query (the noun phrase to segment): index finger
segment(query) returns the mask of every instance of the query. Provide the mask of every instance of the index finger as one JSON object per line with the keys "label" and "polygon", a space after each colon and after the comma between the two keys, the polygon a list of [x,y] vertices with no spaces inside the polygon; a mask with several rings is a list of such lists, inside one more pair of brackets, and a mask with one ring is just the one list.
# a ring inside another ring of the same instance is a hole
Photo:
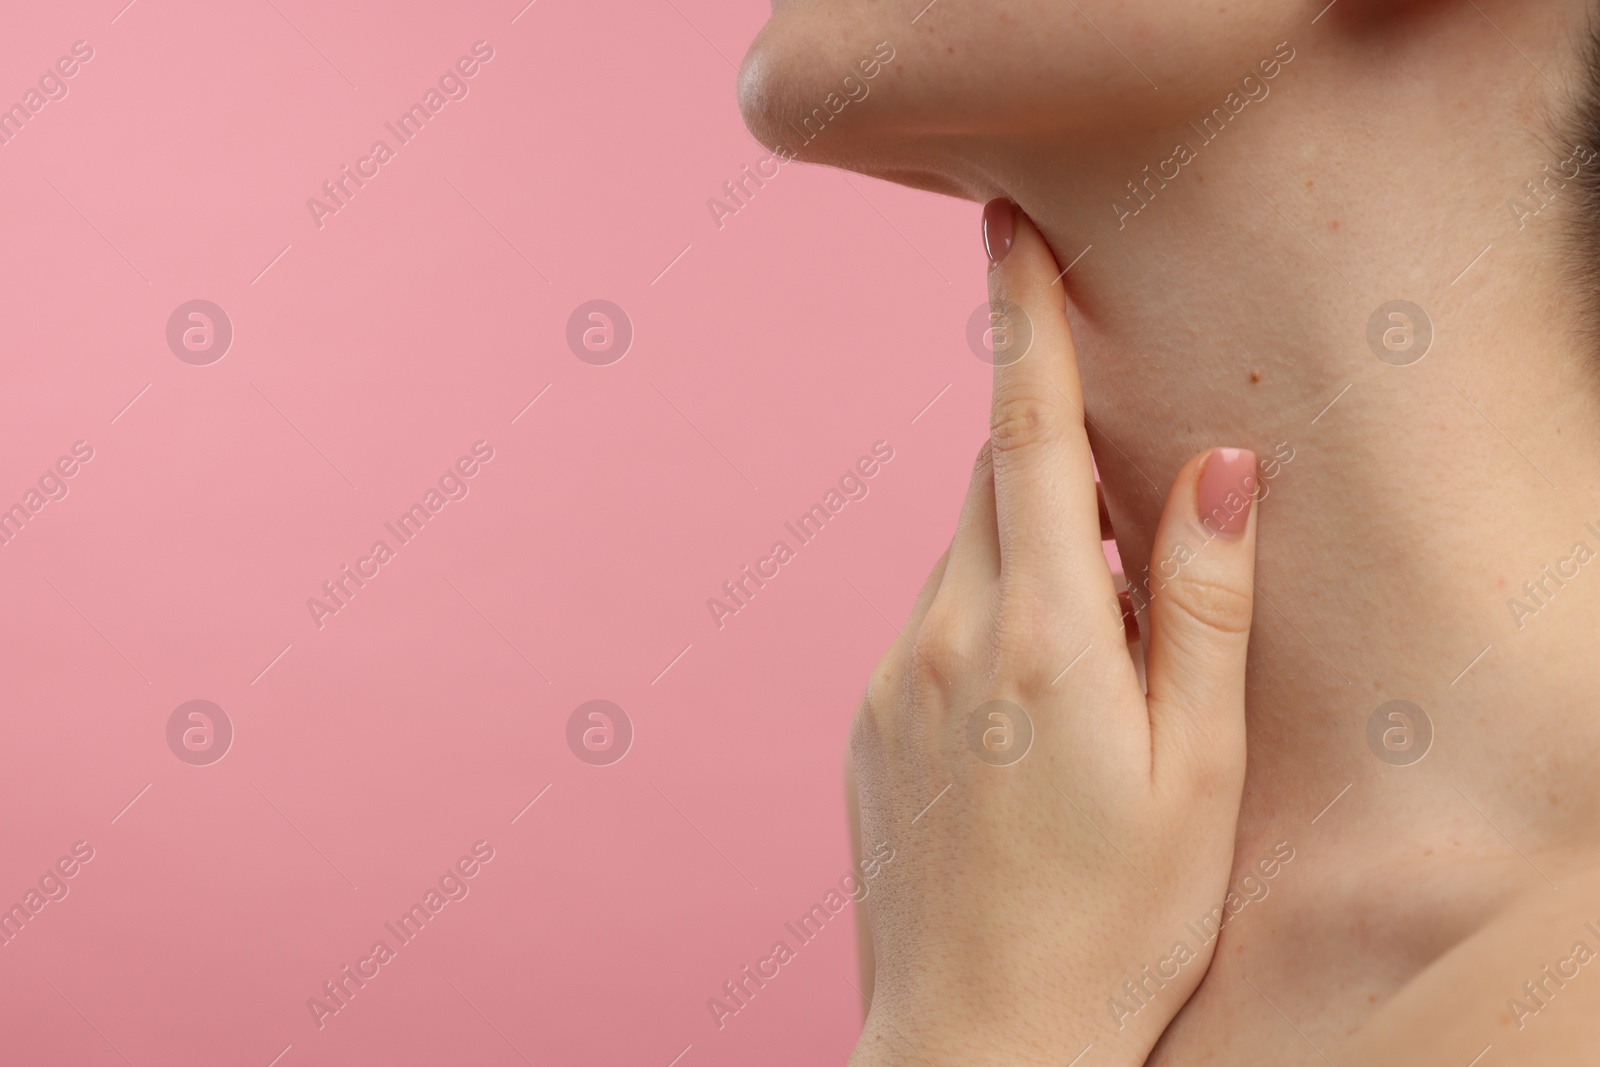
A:
{"label": "index finger", "polygon": [[991,427],[1002,577],[1018,579],[1050,596],[1093,596],[1098,604],[1114,594],[1111,576],[1101,549],[1099,510],[1092,455],[1084,423],[1082,393],[1074,346],[1066,317],[1064,287],[1055,284],[1060,272],[1050,248],[1025,214],[1009,199],[998,199],[985,206],[984,232],[991,259],[989,278],[991,313],[1009,333],[996,350]]}

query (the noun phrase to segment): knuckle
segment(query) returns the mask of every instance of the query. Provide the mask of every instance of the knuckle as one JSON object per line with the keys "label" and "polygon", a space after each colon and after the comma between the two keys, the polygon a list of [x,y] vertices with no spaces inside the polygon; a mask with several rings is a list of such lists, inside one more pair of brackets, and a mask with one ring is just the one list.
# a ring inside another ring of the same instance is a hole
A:
{"label": "knuckle", "polygon": [[883,656],[873,670],[864,695],[860,711],[857,718],[857,729],[861,724],[862,718],[866,717],[877,720],[889,713],[900,703],[903,689],[904,673],[903,658],[892,650]]}
{"label": "knuckle", "polygon": [[997,654],[999,662],[997,677],[1003,680],[1007,689],[1024,697],[1038,694],[1049,689],[1055,673],[1059,673],[1059,667],[1052,671],[1048,660],[1034,647],[1018,647],[1019,642],[1003,643]]}
{"label": "knuckle", "polygon": [[1229,635],[1248,634],[1253,616],[1253,589],[1247,583],[1191,572],[1162,590],[1160,596],[1177,615],[1203,631]]}
{"label": "knuckle", "polygon": [[936,599],[915,636],[915,647],[908,666],[917,681],[924,684],[947,685],[950,679],[964,672],[971,662],[973,653],[972,641],[961,617],[942,607]]}
{"label": "knuckle", "polygon": [[994,455],[999,456],[1035,448],[1053,439],[1058,432],[1057,419],[1052,405],[1047,401],[1026,393],[997,396],[991,414],[990,437]]}
{"label": "knuckle", "polygon": [[873,673],[849,728],[847,750],[854,757],[862,753],[880,749],[886,740],[896,736],[901,721],[904,698],[905,673],[901,663],[887,664],[891,657],[886,656]]}

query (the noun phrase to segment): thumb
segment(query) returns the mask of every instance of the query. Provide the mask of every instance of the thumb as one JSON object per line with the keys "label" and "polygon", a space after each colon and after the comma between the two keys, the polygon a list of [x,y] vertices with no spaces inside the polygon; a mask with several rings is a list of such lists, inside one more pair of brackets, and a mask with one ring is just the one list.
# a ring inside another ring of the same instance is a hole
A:
{"label": "thumb", "polygon": [[1154,773],[1188,767],[1193,772],[1215,771],[1232,780],[1244,772],[1244,673],[1253,612],[1256,533],[1255,497],[1258,486],[1255,453],[1244,449],[1218,448],[1191,459],[1176,477],[1157,530],[1149,573],[1150,631],[1146,659]]}

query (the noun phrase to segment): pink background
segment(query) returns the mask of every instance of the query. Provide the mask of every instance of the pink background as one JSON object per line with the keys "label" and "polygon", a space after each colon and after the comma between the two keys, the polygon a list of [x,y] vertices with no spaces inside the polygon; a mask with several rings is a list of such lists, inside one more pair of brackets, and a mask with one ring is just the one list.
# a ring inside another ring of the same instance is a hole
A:
{"label": "pink background", "polygon": [[[0,906],[20,901],[50,865],[85,840],[96,854],[0,953],[0,1061],[21,1064],[638,1064],[646,1067],[843,1062],[859,1022],[849,909],[719,1030],[706,1005],[850,869],[841,784],[842,740],[866,678],[949,536],[985,419],[989,369],[966,347],[966,320],[984,298],[975,206],[791,164],[718,230],[705,201],[765,153],[738,119],[733,66],[768,13],[764,0],[408,2],[76,0],[16,7],[0,40],[0,104],[20,98],[79,39],[95,54],[0,152],[4,381],[0,396],[0,506],[10,507],[78,440],[95,454],[0,552],[5,743],[0,750]],[[880,439],[895,456],[830,526],[719,631],[705,604]],[[480,39],[495,58],[321,230],[306,203]],[[496,850],[469,888],[319,1029],[307,1004],[480,839]],[[320,630],[305,603],[358,556],[480,439],[495,459]],[[607,367],[581,363],[564,339],[573,308],[598,297],[623,306],[637,333],[627,357]],[[166,741],[172,710],[194,698],[219,704],[236,731],[226,758],[203,767],[180,762]],[[597,697],[622,706],[636,734],[621,762],[591,767],[567,748],[568,715]],[[167,348],[168,315],[197,297],[222,306],[236,333],[221,361],[194,367]]]}

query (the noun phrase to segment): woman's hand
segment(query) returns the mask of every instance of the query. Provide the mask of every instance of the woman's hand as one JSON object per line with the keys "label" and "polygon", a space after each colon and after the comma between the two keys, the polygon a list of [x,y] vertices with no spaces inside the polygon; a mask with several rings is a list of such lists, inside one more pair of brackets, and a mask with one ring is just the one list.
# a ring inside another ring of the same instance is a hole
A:
{"label": "woman's hand", "polygon": [[991,439],[980,452],[953,542],[923,587],[900,642],[878,664],[851,733],[863,843],[893,845],[896,856],[874,883],[869,911],[876,962],[875,994],[852,1064],[1064,1066],[1092,1046],[1081,1067],[1141,1063],[1210,964],[1216,910],[1226,894],[1245,765],[1244,671],[1253,600],[1255,459],[1252,452],[1221,448],[1194,458],[1178,473],[1159,524],[1151,566],[1146,695],[1137,680],[1107,563],[1077,369],[1055,259],[1035,227],[1007,200],[985,210],[992,306],[1014,322],[1031,322],[1031,348],[995,371]]}

